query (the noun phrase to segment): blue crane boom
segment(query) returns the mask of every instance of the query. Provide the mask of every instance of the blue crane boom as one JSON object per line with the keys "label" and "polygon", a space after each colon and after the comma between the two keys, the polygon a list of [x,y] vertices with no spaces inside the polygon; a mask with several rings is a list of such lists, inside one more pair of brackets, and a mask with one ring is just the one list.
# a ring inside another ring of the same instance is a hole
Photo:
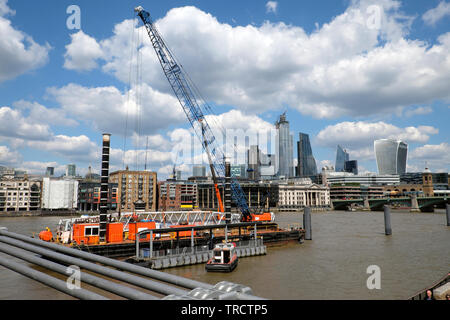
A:
{"label": "blue crane boom", "polygon": [[[181,105],[196,135],[201,141],[203,148],[207,153],[210,160],[211,171],[215,171],[216,177],[225,177],[225,171],[224,154],[219,146],[213,133],[198,102],[202,99],[196,97],[195,92],[189,83],[188,78],[184,71],[177,62],[153,23],[149,13],[140,6],[135,8],[135,11],[142,21],[146,28],[152,44],[160,63],[166,77]],[[239,183],[235,177],[231,177],[231,188],[233,200],[241,212],[243,221],[249,221],[252,219],[249,208],[242,189]]]}

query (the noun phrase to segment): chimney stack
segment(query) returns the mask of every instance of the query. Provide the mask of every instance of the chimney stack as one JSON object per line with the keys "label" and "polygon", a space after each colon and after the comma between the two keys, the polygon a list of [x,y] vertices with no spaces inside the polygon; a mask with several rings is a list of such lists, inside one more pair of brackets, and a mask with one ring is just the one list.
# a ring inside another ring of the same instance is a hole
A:
{"label": "chimney stack", "polygon": [[108,202],[109,173],[110,144],[110,134],[105,133],[103,136],[102,161],[101,172],[101,178],[100,201],[100,216],[99,235],[99,239],[100,243],[105,243],[106,241],[107,222]]}
{"label": "chimney stack", "polygon": [[225,215],[225,220],[226,224],[231,223],[231,167],[230,163],[227,159],[225,162],[225,187],[224,191],[225,191],[224,199],[224,203],[225,209],[224,207]]}

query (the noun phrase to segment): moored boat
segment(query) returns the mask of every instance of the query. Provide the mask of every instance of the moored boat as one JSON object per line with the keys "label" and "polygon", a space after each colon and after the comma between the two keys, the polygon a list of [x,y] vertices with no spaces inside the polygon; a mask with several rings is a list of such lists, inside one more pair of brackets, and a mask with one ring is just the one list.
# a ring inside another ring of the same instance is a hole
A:
{"label": "moored boat", "polygon": [[237,266],[238,262],[238,257],[236,252],[235,245],[231,243],[220,243],[222,244],[217,244],[213,250],[213,257],[207,261],[205,268],[207,272],[230,272],[234,270]]}

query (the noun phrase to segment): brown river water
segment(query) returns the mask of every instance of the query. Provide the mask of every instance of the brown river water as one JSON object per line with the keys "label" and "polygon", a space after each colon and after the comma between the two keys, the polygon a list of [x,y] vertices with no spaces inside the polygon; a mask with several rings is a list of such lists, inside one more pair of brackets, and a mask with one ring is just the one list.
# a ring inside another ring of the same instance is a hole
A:
{"label": "brown river water", "polygon": [[[224,280],[249,286],[255,295],[271,299],[295,300],[324,299],[342,300],[355,299],[406,299],[421,290],[431,285],[450,271],[450,227],[446,226],[445,210],[436,210],[436,213],[413,213],[398,211],[391,211],[392,236],[384,235],[384,219],[383,212],[353,212],[335,211],[312,214],[312,240],[301,244],[293,242],[268,247],[267,255],[241,258],[238,266],[231,274],[207,273],[203,264],[163,270],[169,273],[213,284]],[[73,298],[0,266],[0,299],[56,300]],[[15,218],[0,218],[0,226],[7,227],[9,231],[27,235],[38,232],[47,226],[54,228],[61,217],[19,217]],[[281,227],[302,223],[302,213],[281,213],[276,215],[276,220]],[[381,289],[368,289],[366,283],[371,274],[367,274],[367,268],[372,265],[380,266]],[[65,276],[56,274],[39,267],[34,268],[64,280]],[[0,259],[7,258],[20,261],[0,252]],[[109,295],[98,289],[93,290],[112,298],[118,297]]]}

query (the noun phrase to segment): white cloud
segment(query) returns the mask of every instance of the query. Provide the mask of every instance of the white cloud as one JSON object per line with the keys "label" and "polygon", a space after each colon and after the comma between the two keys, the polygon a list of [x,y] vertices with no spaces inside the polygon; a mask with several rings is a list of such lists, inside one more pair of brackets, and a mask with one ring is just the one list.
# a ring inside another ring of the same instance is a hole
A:
{"label": "white cloud", "polygon": [[0,0],[0,16],[10,15],[14,15],[15,13],[15,11],[10,8],[9,8],[7,4],[8,0]]}
{"label": "white cloud", "polygon": [[335,148],[339,144],[350,149],[368,148],[373,147],[373,141],[377,139],[389,138],[402,140],[408,143],[424,143],[428,141],[430,136],[438,133],[438,129],[430,126],[424,126],[400,128],[391,124],[383,122],[377,122],[373,123],[369,122],[360,121],[358,122],[342,122],[335,125],[331,125],[320,131],[316,137],[316,141],[322,146]]}
{"label": "white cloud", "polygon": [[27,118],[22,115],[20,111],[19,111],[6,106],[0,108],[0,137],[9,138],[14,138],[30,140],[46,140],[50,138],[52,134],[48,125],[37,122],[31,118]]}
{"label": "white cloud", "polygon": [[417,165],[415,167],[424,168],[425,164],[433,171],[450,171],[450,146],[446,141],[438,145],[433,145],[427,144],[423,146],[417,148],[411,151],[408,157]]}
{"label": "white cloud", "polygon": [[97,64],[96,60],[103,56],[103,52],[100,46],[95,39],[87,35],[81,30],[80,31],[71,35],[71,43],[66,46],[66,52],[64,55],[65,60],[64,64],[64,68],[71,70],[84,71],[89,71],[93,69],[97,68]]}
{"label": "white cloud", "polygon": [[[49,88],[48,92],[61,106],[64,111],[69,115],[81,121],[93,125],[96,130],[117,134],[124,135],[126,127],[128,132],[127,136],[131,136],[133,132],[137,132],[141,129],[141,135],[152,134],[156,133],[159,129],[165,129],[172,124],[185,123],[185,116],[178,102],[173,96],[161,93],[144,84],[138,88],[138,95],[142,105],[138,107],[135,102],[136,100],[136,88],[133,89],[126,93],[122,93],[115,86],[103,87],[96,87],[90,88],[71,83],[61,88]],[[140,120],[140,126],[136,125]]]}
{"label": "white cloud", "polygon": [[27,114],[29,119],[32,119],[33,122],[39,123],[43,123],[58,126],[77,126],[78,124],[75,120],[68,118],[65,111],[58,108],[48,108],[36,102],[31,102],[23,100],[20,100],[12,104],[14,107],[19,110],[24,114]]}
{"label": "white cloud", "polygon": [[[397,113],[407,106],[428,104],[436,100],[449,100],[450,66],[447,62],[450,57],[450,35],[442,35],[433,47],[420,41],[406,39],[414,17],[402,14],[400,1],[386,0],[381,1],[362,0],[351,2],[347,10],[308,35],[301,27],[279,23],[264,22],[261,26],[233,26],[220,22],[213,16],[194,7],[185,7],[172,9],[155,23],[171,49],[176,55],[208,101],[234,106],[246,112],[259,113],[289,105],[304,114],[319,118],[335,118],[341,116],[355,116],[392,113]],[[125,83],[130,81],[130,49],[133,45],[130,32],[134,26],[131,19],[115,25],[113,37],[97,41],[103,52],[103,71],[112,74]],[[140,50],[142,57],[142,80],[155,90],[172,94],[144,28],[140,26],[139,31],[143,40]],[[368,9],[375,4],[380,10],[380,23],[378,28],[367,27],[370,16]]]}
{"label": "white cloud", "polygon": [[420,107],[409,109],[405,111],[405,115],[406,117],[410,117],[418,115],[423,115],[432,113],[433,109],[429,106],[424,106],[426,107]]}
{"label": "white cloud", "polygon": [[16,163],[21,161],[22,157],[22,156],[19,152],[10,150],[7,146],[0,145],[0,165],[3,166],[14,166]]}
{"label": "white cloud", "polygon": [[9,8],[6,0],[1,0],[0,5],[0,83],[4,81],[12,79],[31,70],[37,69],[47,63],[48,59],[48,55],[50,48],[49,44],[41,45],[37,44],[30,36],[16,29],[11,25],[11,21],[5,18],[4,16],[9,14],[13,15],[15,12]]}
{"label": "white cloud", "polygon": [[278,2],[276,1],[268,1],[266,4],[266,12],[269,13],[275,13],[277,12]]}
{"label": "white cloud", "polygon": [[430,25],[434,25],[439,21],[447,16],[450,16],[450,3],[449,3],[445,1],[441,1],[438,6],[425,12],[422,17],[423,20],[425,24]]}

